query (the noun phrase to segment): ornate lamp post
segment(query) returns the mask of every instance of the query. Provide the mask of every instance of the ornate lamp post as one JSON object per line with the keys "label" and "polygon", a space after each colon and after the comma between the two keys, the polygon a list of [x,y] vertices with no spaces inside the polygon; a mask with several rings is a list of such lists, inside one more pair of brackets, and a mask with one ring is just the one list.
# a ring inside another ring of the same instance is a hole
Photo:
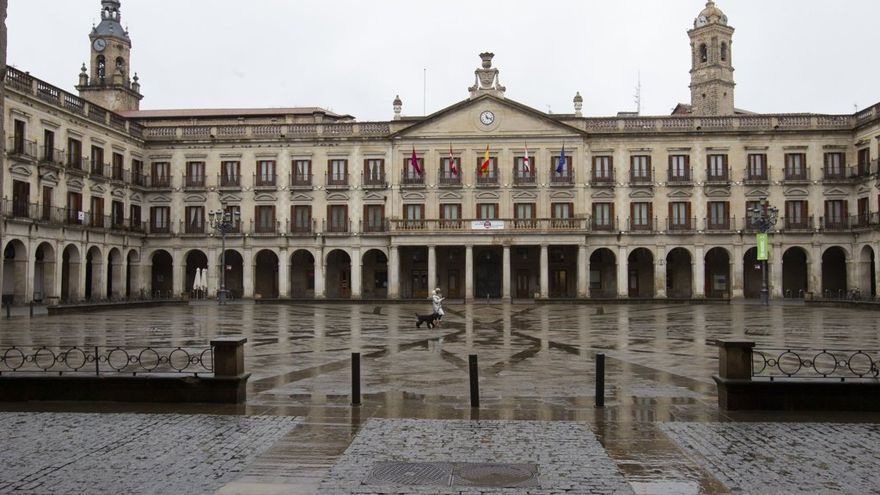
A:
{"label": "ornate lamp post", "polygon": [[227,233],[237,230],[240,219],[240,213],[237,211],[231,212],[226,210],[223,204],[220,210],[213,210],[208,213],[210,227],[221,235],[221,256],[220,289],[218,292],[218,304],[225,304],[227,296],[227,292],[225,284],[225,273],[226,269],[225,258],[225,238]]}
{"label": "ornate lamp post", "polygon": [[768,205],[766,198],[762,198],[758,206],[747,209],[751,226],[758,230],[757,238],[757,258],[761,265],[762,277],[762,285],[760,294],[761,303],[765,305],[769,305],[769,275],[768,266],[769,242],[767,233],[775,226],[778,218],[778,209]]}

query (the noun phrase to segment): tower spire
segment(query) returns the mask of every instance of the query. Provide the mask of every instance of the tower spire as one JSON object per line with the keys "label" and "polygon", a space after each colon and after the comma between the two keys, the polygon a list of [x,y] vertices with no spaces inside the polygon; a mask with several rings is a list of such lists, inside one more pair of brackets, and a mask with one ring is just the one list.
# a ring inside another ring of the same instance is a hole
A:
{"label": "tower spire", "polygon": [[100,10],[101,21],[99,25],[93,28],[92,36],[104,36],[120,38],[130,42],[127,31],[121,24],[121,0],[101,0],[101,12]]}

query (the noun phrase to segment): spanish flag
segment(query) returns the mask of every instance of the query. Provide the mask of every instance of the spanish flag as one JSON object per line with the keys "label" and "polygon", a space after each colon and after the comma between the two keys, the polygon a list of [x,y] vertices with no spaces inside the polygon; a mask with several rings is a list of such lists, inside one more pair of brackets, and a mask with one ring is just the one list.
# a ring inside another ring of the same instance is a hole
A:
{"label": "spanish flag", "polygon": [[480,167],[480,173],[483,175],[487,175],[489,170],[490,161],[489,150],[489,146],[488,144],[484,155],[484,159]]}

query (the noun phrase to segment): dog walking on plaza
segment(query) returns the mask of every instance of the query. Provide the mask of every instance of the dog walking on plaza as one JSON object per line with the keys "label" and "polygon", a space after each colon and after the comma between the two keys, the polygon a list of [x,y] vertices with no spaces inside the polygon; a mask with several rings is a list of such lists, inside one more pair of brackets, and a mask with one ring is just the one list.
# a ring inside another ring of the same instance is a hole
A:
{"label": "dog walking on plaza", "polygon": [[442,302],[445,298],[441,297],[441,292],[439,288],[435,288],[432,293],[431,299],[433,312],[437,317],[436,325],[440,326],[444,312],[442,306]]}

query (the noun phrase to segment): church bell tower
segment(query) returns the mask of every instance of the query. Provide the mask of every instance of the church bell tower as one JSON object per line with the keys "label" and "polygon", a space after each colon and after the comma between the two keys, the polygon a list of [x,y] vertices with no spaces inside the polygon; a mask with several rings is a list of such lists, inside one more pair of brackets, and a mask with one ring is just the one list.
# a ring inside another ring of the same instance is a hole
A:
{"label": "church bell tower", "polygon": [[698,116],[734,115],[734,84],[732,60],[732,37],[734,29],[728,25],[727,16],[716,6],[714,1],[709,0],[694,22],[694,29],[687,31],[691,42],[692,57],[691,82],[691,98],[692,114]]}
{"label": "church bell tower", "polygon": [[83,64],[77,87],[81,97],[86,100],[116,112],[123,111],[138,110],[140,101],[143,97],[140,93],[140,85],[136,74],[132,75],[130,69],[131,40],[128,33],[121,25],[121,0],[101,0],[101,23],[93,29],[89,36],[90,42],[90,65],[88,69]]}

